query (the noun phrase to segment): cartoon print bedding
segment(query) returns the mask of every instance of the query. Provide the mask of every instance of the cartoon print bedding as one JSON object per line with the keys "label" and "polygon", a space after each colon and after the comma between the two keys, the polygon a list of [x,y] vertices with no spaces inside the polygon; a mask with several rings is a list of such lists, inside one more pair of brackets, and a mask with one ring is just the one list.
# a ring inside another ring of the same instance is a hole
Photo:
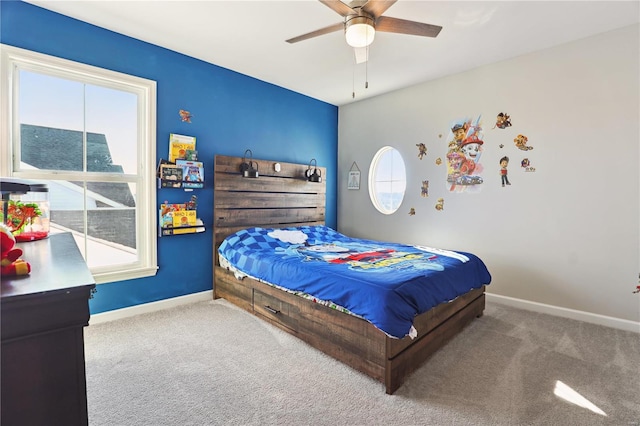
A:
{"label": "cartoon print bedding", "polygon": [[482,260],[470,253],[450,251],[423,246],[415,246],[348,237],[326,226],[304,226],[281,229],[250,228],[236,232],[225,239],[219,248],[220,257],[229,263],[233,269],[256,279],[296,292],[306,293],[315,298],[334,303],[367,320],[391,337],[401,338],[414,334],[413,323],[414,317],[443,302],[448,302],[469,291],[490,284],[491,276]]}

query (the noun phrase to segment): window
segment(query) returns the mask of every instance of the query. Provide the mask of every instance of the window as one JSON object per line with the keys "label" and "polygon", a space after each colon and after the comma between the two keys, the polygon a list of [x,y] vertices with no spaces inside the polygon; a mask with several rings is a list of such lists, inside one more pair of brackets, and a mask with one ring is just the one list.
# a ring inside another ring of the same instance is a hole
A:
{"label": "window", "polygon": [[2,119],[0,175],[32,180],[47,184],[49,191],[50,213],[50,233],[71,231],[97,283],[108,282],[154,275],[157,269],[156,248],[155,179],[155,127],[156,82],[0,44],[2,85]]}
{"label": "window", "polygon": [[384,214],[392,214],[400,207],[406,190],[406,175],[405,164],[399,152],[394,148],[387,146],[380,149],[373,158],[369,171],[369,194],[372,201],[377,210]]}

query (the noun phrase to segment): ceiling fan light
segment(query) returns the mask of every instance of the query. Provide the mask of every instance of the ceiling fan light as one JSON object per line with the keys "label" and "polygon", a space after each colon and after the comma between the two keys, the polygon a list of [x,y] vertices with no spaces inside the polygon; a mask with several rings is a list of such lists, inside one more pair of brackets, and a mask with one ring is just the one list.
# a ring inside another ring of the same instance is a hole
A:
{"label": "ceiling fan light", "polygon": [[352,22],[356,20],[354,19],[347,23],[345,34],[347,44],[355,48],[365,47],[370,45],[373,41],[375,36],[375,29],[368,21],[362,22]]}

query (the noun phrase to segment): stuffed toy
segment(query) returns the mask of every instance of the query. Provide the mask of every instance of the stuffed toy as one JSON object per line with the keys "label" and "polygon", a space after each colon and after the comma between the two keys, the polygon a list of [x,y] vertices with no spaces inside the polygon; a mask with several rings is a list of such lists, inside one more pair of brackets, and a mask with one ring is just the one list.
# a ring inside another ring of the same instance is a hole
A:
{"label": "stuffed toy", "polygon": [[15,248],[16,240],[8,227],[4,223],[0,223],[0,250],[1,254],[0,261],[0,274],[3,276],[9,276],[28,275],[31,270],[30,264],[22,259],[20,258],[24,252],[20,248]]}

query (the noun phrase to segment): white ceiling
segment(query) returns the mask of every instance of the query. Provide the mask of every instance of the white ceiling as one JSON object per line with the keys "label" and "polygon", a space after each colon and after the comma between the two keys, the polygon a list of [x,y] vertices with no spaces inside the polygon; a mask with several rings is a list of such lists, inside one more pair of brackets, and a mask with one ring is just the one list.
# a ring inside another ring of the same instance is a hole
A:
{"label": "white ceiling", "polygon": [[99,1],[26,0],[31,3],[125,35],[167,48],[312,97],[339,106],[426,81],[640,22],[640,1],[428,1],[399,0],[383,14],[387,16],[439,25],[444,28],[436,38],[430,38],[379,32],[369,50],[369,62],[356,65],[353,50],[345,42],[343,32],[339,31],[290,45],[284,40],[343,21],[342,17],[328,7],[315,0],[290,0],[224,1],[220,0],[176,1],[139,0],[135,1]]}

